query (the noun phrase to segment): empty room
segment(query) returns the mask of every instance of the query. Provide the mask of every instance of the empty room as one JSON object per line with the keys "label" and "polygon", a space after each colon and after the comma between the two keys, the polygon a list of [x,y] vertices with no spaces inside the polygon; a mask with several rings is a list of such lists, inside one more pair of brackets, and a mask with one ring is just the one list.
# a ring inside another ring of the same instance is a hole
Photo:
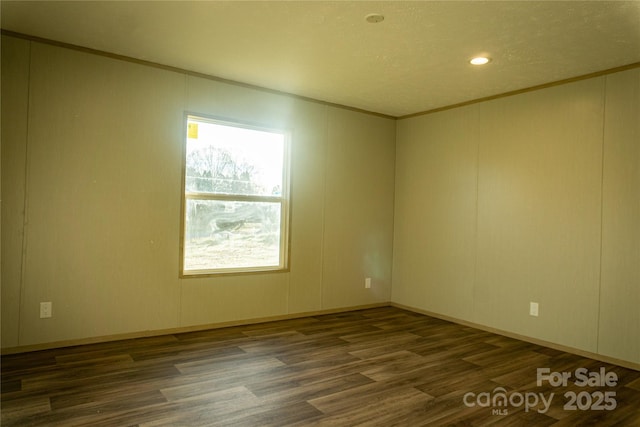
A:
{"label": "empty room", "polygon": [[515,426],[640,425],[640,1],[0,1],[1,12],[1,426],[388,426],[511,425]]}

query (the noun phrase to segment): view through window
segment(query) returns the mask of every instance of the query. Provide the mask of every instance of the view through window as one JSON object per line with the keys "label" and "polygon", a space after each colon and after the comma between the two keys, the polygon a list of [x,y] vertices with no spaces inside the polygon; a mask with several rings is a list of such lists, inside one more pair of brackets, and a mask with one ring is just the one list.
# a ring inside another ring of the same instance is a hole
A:
{"label": "view through window", "polygon": [[194,116],[187,116],[184,206],[184,229],[182,235],[182,271],[184,275],[247,271],[278,270],[287,267],[288,212],[288,136],[285,132],[220,121]]}

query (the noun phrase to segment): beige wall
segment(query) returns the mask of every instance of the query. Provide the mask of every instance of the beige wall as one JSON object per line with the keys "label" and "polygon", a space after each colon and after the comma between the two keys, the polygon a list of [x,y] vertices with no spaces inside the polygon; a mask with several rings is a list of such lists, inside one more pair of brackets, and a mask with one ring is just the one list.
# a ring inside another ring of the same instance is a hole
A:
{"label": "beige wall", "polygon": [[[399,121],[392,120],[304,100],[4,36],[2,42],[2,348],[265,317],[391,301],[435,313],[636,363],[640,362],[640,191],[640,73],[637,69]],[[291,270],[285,273],[178,279],[183,116],[186,111],[292,129],[292,175]],[[54,317],[39,320],[39,301],[52,301]],[[540,303],[540,317],[528,316],[529,301]],[[373,278],[373,289],[364,289],[364,277]]]}
{"label": "beige wall", "polygon": [[[10,37],[2,37],[2,231],[2,348],[60,341],[257,318],[385,302],[390,300],[395,121],[331,106]],[[292,129],[292,177],[291,272],[208,278],[178,279],[183,122],[186,111]],[[40,301],[53,301],[53,318],[39,319]],[[334,259],[367,260],[375,253],[376,270],[365,262],[334,265]],[[376,275],[373,289],[364,291],[364,276]],[[339,218],[332,214],[338,207],[343,208]],[[362,221],[363,212],[377,212]],[[361,196],[352,201],[352,192]]]}
{"label": "beige wall", "polygon": [[[638,308],[640,295],[639,181],[640,159],[638,122],[640,118],[639,68],[628,71],[398,121],[394,261],[392,301],[397,303],[518,334],[637,363],[640,359],[640,317]],[[528,316],[530,301],[539,302],[539,317]]]}
{"label": "beige wall", "polygon": [[[395,141],[395,127],[390,127],[381,122],[371,122],[366,116],[346,110],[332,109],[329,114],[326,185],[325,200],[325,223],[322,275],[323,279],[322,296],[323,307],[332,308],[356,305],[360,302],[371,303],[378,301],[389,301],[391,296],[391,264],[384,261],[392,258],[393,233],[389,234],[385,228],[380,228],[377,224],[393,224],[394,167],[395,147],[384,141]],[[372,283],[371,289],[364,289],[364,278],[370,276]]]}
{"label": "beige wall", "polygon": [[458,318],[466,318],[473,310],[473,291],[475,268],[475,258],[477,163],[477,144],[474,130],[477,126],[477,107],[473,106],[424,116],[414,119],[399,121],[397,139],[402,144],[397,144],[395,232],[392,301]]}
{"label": "beige wall", "polygon": [[602,262],[598,334],[598,352],[623,359],[640,361],[640,70],[606,76],[606,106],[604,142],[603,195]]}
{"label": "beige wall", "polygon": [[19,285],[22,275],[22,252],[24,232],[25,174],[28,101],[29,42],[18,40],[5,43],[4,37],[0,46],[2,55],[1,68],[1,112],[2,116],[1,133],[1,234],[1,310],[2,344],[18,342],[20,307],[19,303],[21,290]]}

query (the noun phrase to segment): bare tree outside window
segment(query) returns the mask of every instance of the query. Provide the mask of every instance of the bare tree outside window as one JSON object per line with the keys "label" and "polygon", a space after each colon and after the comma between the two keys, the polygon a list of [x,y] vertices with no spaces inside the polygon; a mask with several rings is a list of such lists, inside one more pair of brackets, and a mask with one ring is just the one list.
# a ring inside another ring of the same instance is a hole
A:
{"label": "bare tree outside window", "polygon": [[285,269],[287,265],[288,173],[288,138],[285,132],[227,123],[199,117],[189,116],[187,120],[187,133],[185,169],[184,227],[182,241],[182,275]]}

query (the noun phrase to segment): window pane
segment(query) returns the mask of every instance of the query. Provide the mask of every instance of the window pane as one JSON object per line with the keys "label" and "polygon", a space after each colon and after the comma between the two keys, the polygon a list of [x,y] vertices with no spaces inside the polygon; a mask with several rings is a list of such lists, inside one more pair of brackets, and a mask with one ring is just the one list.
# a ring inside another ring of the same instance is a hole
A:
{"label": "window pane", "polygon": [[184,247],[184,270],[195,270],[258,267],[280,267],[280,221],[281,203],[245,202],[187,199],[187,216]]}
{"label": "window pane", "polygon": [[271,196],[281,196],[283,186],[284,134],[224,125],[189,118],[188,124],[186,162],[186,192]]}

